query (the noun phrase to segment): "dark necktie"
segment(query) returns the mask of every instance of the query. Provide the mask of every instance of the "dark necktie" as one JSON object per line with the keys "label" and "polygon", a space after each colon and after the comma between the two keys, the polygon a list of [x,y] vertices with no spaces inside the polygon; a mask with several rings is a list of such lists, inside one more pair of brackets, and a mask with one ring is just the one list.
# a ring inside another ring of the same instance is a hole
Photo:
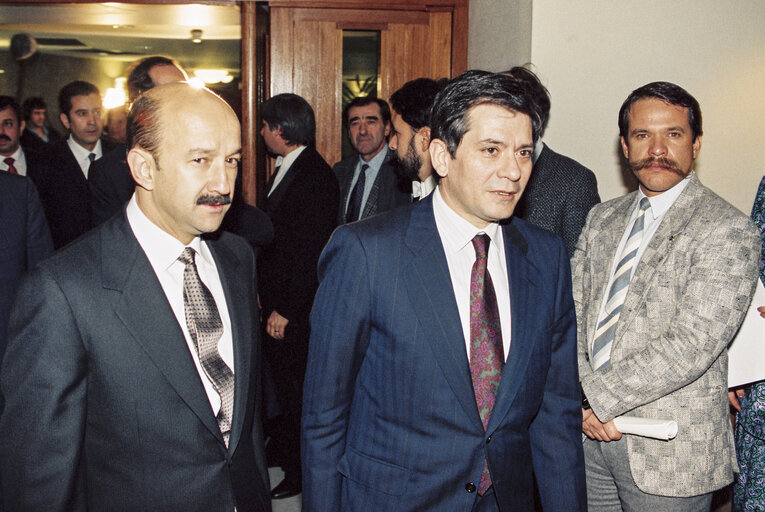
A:
{"label": "dark necktie", "polygon": [[359,220],[361,213],[361,208],[365,186],[366,172],[369,168],[369,164],[363,164],[360,171],[357,181],[350,196],[345,221],[348,222]]}
{"label": "dark necktie", "polygon": [[183,293],[185,314],[188,331],[194,343],[202,368],[221,399],[221,407],[216,418],[227,447],[228,446],[233,408],[234,390],[234,374],[222,359],[218,350],[218,343],[223,333],[223,325],[214,298],[199,276],[195,262],[195,250],[187,246],[178,260],[185,264]]}
{"label": "dark necktie", "polygon": [[18,172],[14,165],[15,160],[10,157],[8,157],[4,159],[4,163],[8,166],[8,172],[9,172],[13,174],[18,174]]}
{"label": "dark necktie", "polygon": [[95,153],[89,153],[88,157],[91,163],[95,161],[96,157]]}
{"label": "dark necktie", "polygon": [[[472,241],[477,256],[472,268],[470,287],[470,366],[474,392],[480,416],[485,430],[490,419],[504,364],[502,336],[498,307],[494,287],[487,266],[487,258],[490,240],[487,234],[477,234]],[[482,496],[492,485],[487,459],[485,460],[478,491]]]}

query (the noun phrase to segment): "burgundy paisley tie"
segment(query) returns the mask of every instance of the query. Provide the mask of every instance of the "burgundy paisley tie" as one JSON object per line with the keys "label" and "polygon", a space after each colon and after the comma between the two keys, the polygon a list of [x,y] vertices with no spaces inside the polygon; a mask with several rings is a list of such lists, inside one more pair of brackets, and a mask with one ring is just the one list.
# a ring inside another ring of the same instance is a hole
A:
{"label": "burgundy paisley tie", "polygon": [[[470,306],[470,366],[474,392],[480,416],[485,430],[488,424],[494,404],[496,392],[500,381],[504,364],[503,348],[499,312],[494,287],[487,266],[487,257],[490,241],[489,235],[479,233],[472,241],[476,254],[476,260],[471,271]],[[487,459],[485,460],[478,492],[482,496],[492,485]]]}

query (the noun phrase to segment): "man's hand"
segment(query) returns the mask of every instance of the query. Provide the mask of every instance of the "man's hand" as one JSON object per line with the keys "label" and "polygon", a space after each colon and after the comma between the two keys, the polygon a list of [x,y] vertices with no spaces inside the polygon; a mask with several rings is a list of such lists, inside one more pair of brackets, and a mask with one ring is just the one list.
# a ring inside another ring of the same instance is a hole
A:
{"label": "man's hand", "polygon": [[734,388],[730,389],[728,394],[729,400],[730,405],[737,411],[741,411],[741,407],[739,401],[744,395],[744,386],[739,388]]}
{"label": "man's hand", "polygon": [[273,311],[269,317],[267,321],[267,325],[266,329],[268,334],[275,339],[280,340],[284,339],[285,331],[287,325],[289,321],[288,319],[280,315],[277,311]]}
{"label": "man's hand", "polygon": [[621,439],[622,435],[615,427],[613,420],[603,424],[597,417],[591,409],[583,410],[583,431],[589,438],[601,441],[613,441]]}
{"label": "man's hand", "polygon": [[761,317],[765,318],[765,306],[761,306],[756,309],[760,312]]}

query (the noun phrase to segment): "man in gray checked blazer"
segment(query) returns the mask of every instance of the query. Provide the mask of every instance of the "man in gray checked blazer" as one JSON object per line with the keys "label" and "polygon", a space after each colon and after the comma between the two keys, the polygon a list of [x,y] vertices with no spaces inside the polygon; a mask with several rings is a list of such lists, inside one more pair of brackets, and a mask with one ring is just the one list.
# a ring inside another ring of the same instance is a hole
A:
{"label": "man in gray checked blazer", "polygon": [[[736,466],[732,434],[728,419],[726,347],[742,321],[756,282],[759,244],[756,229],[748,218],[701,184],[691,169],[701,147],[701,114],[697,101],[681,87],[665,82],[653,82],[634,91],[621,107],[619,123],[622,149],[639,183],[639,190],[592,208],[572,259],[574,296],[578,320],[579,367],[583,396],[583,426],[589,512],[621,510],[682,511],[709,511],[712,492],[730,483]],[[678,423],[678,435],[669,442],[619,433],[612,420],[619,416],[673,420]]]}

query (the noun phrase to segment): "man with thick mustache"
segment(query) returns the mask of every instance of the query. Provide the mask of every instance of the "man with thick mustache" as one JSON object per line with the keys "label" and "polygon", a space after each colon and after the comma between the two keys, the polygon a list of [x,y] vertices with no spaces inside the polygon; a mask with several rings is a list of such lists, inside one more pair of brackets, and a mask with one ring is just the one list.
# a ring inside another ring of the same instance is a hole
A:
{"label": "man with thick mustache", "polygon": [[[713,492],[731,482],[736,465],[732,433],[728,417],[726,347],[737,330],[751,298],[758,274],[759,236],[750,219],[701,184],[692,170],[703,140],[699,102],[683,89],[668,82],[654,82],[634,90],[620,108],[619,127],[623,152],[640,186],[637,191],[592,208],[572,259],[574,293],[578,322],[579,369],[583,396],[582,410],[589,511],[651,510],[657,512],[708,512]],[[676,437],[668,441],[620,433],[613,419],[620,416],[676,421],[678,428]]]}
{"label": "man with thick mustache", "polygon": [[177,83],[156,87],[136,100],[131,113],[128,161],[137,189],[124,210],[47,260],[24,278],[10,322],[9,341],[0,384],[7,403],[0,420],[0,466],[6,508],[13,511],[158,510],[166,511],[265,512],[271,511],[260,414],[260,350],[254,254],[245,240],[226,232],[214,235],[229,207],[241,154],[240,124],[231,108],[211,91]]}

